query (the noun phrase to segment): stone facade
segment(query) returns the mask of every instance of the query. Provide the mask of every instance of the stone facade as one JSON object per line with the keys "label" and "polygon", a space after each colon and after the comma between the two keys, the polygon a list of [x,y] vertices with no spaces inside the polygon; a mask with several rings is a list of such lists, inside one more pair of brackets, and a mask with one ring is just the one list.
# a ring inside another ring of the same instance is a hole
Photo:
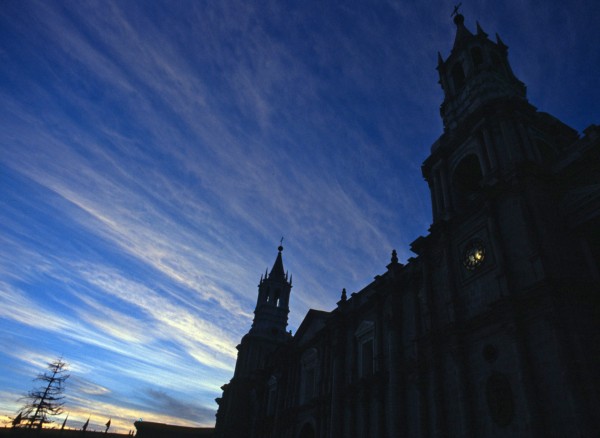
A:
{"label": "stone facade", "polygon": [[421,167],[432,196],[433,220],[428,236],[416,238],[410,249],[417,255],[401,265],[394,252],[385,272],[359,292],[343,296],[332,312],[310,310],[294,336],[286,332],[289,294],[292,286],[284,273],[280,249],[273,270],[261,280],[253,327],[241,341],[235,374],[218,401],[216,432],[217,437],[596,437],[600,426],[600,127],[591,125],[582,136],[549,114],[540,112],[527,101],[525,85],[514,76],[507,59],[507,48],[498,36],[493,43],[478,24],[475,35],[465,27],[462,15],[455,16],[457,31],[452,53],[444,60],[440,54],[438,69],[445,98],[440,110],[445,129]]}

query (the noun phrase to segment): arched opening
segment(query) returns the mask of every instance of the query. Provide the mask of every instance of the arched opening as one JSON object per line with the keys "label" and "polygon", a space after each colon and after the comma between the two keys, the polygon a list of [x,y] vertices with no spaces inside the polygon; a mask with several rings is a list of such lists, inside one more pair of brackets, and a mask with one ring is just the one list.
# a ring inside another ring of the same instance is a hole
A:
{"label": "arched opening", "polygon": [[280,303],[280,289],[276,289],[274,296],[274,303],[276,307],[278,307]]}
{"label": "arched opening", "polygon": [[454,172],[453,183],[454,187],[459,191],[466,194],[477,191],[481,186],[481,182],[483,175],[478,157],[474,154],[470,154],[463,158],[460,163],[456,167]]}
{"label": "arched opening", "polygon": [[470,154],[463,158],[456,167],[453,174],[452,183],[455,190],[456,198],[456,207],[458,208],[463,207],[475,198],[481,188],[483,176],[479,159],[476,154]]}
{"label": "arched opening", "polygon": [[464,71],[461,64],[457,63],[453,67],[451,72],[454,85],[455,92],[456,92],[461,88],[462,88],[465,82],[465,76]]}
{"label": "arched opening", "polygon": [[491,55],[491,62],[494,69],[502,73],[505,73],[505,69],[504,64],[499,54],[493,51],[492,51],[490,57]]}
{"label": "arched opening", "polygon": [[471,50],[471,55],[473,63],[473,64],[476,68],[482,64],[483,62],[483,55],[480,47],[473,47]]}
{"label": "arched opening", "polygon": [[300,391],[300,400],[303,404],[308,402],[318,395],[317,381],[318,351],[313,347],[306,350],[302,355],[301,360],[302,368],[301,366],[300,383],[301,384]]}
{"label": "arched opening", "polygon": [[306,423],[302,428],[300,433],[299,438],[314,438],[317,436],[313,427],[310,423]]}
{"label": "arched opening", "polygon": [[267,383],[267,392],[268,396],[267,403],[267,414],[270,416],[274,415],[276,408],[277,384],[277,379],[273,374]]}

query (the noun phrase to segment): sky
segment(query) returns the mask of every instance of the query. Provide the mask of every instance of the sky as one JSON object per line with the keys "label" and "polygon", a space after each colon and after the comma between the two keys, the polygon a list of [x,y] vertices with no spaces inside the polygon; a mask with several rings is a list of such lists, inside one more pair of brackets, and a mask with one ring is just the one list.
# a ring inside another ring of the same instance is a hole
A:
{"label": "sky", "polygon": [[[238,341],[250,329],[260,276],[273,265],[282,235],[284,267],[294,276],[288,328],[295,332],[309,308],[333,310],[343,288],[355,293],[384,271],[395,248],[402,263],[410,257],[409,243],[426,234],[431,221],[430,196],[419,169],[442,130],[439,108],[443,98],[436,70],[438,50],[446,59],[454,40],[453,2],[234,0],[208,1],[65,1],[1,0],[0,15],[0,423],[14,417],[46,363],[61,356],[71,367],[65,393],[69,427],[79,427],[90,417],[90,429],[101,430],[111,417],[111,431],[128,433],[137,419],[190,426],[213,426],[220,387],[232,377]],[[493,39],[497,31],[509,48],[509,59],[515,75],[527,85],[529,102],[579,131],[600,120],[600,26],[600,3],[595,0],[554,1],[508,0],[504,2],[477,0],[462,5],[466,26],[475,32],[476,20]]]}

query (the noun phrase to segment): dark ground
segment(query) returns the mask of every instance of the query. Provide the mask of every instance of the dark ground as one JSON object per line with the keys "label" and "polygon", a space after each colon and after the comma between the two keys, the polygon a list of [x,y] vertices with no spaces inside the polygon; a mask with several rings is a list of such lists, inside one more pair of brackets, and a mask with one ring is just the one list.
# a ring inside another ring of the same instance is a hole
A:
{"label": "dark ground", "polygon": [[66,429],[62,431],[58,429],[43,429],[40,431],[32,429],[32,430],[24,428],[0,428],[0,437],[23,437],[27,438],[29,437],[34,438],[39,436],[41,437],[86,438],[84,437],[93,438],[100,438],[100,436],[107,438],[123,438],[129,436],[126,434],[109,433],[89,431],[84,432],[80,430],[68,430]]}

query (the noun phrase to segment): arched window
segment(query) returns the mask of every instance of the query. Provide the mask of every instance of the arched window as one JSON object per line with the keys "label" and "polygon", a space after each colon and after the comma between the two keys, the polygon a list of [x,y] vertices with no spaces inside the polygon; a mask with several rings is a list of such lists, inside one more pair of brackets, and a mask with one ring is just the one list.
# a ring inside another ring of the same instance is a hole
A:
{"label": "arched window", "polygon": [[281,293],[280,289],[276,289],[274,296],[274,303],[276,307],[279,306],[280,302],[280,293]]}
{"label": "arched window", "polygon": [[306,403],[318,395],[317,383],[318,351],[314,348],[310,348],[303,353],[301,359],[301,380],[300,397],[301,403]]}
{"label": "arched window", "polygon": [[453,68],[451,72],[455,91],[456,92],[461,88],[462,88],[465,82],[465,76],[463,68],[461,64],[460,63],[456,63]]}
{"label": "arched window", "polygon": [[375,326],[374,322],[364,320],[359,326],[355,333],[357,341],[358,357],[358,374],[359,378],[368,378],[374,374],[375,368]]}
{"label": "arched window", "polygon": [[473,63],[473,64],[476,68],[482,64],[483,62],[483,55],[480,47],[473,47],[471,50],[471,55]]}
{"label": "arched window", "polygon": [[463,158],[455,168],[452,179],[452,184],[454,191],[455,208],[460,208],[464,207],[474,200],[481,189],[483,177],[479,159],[476,154],[470,154]]}

